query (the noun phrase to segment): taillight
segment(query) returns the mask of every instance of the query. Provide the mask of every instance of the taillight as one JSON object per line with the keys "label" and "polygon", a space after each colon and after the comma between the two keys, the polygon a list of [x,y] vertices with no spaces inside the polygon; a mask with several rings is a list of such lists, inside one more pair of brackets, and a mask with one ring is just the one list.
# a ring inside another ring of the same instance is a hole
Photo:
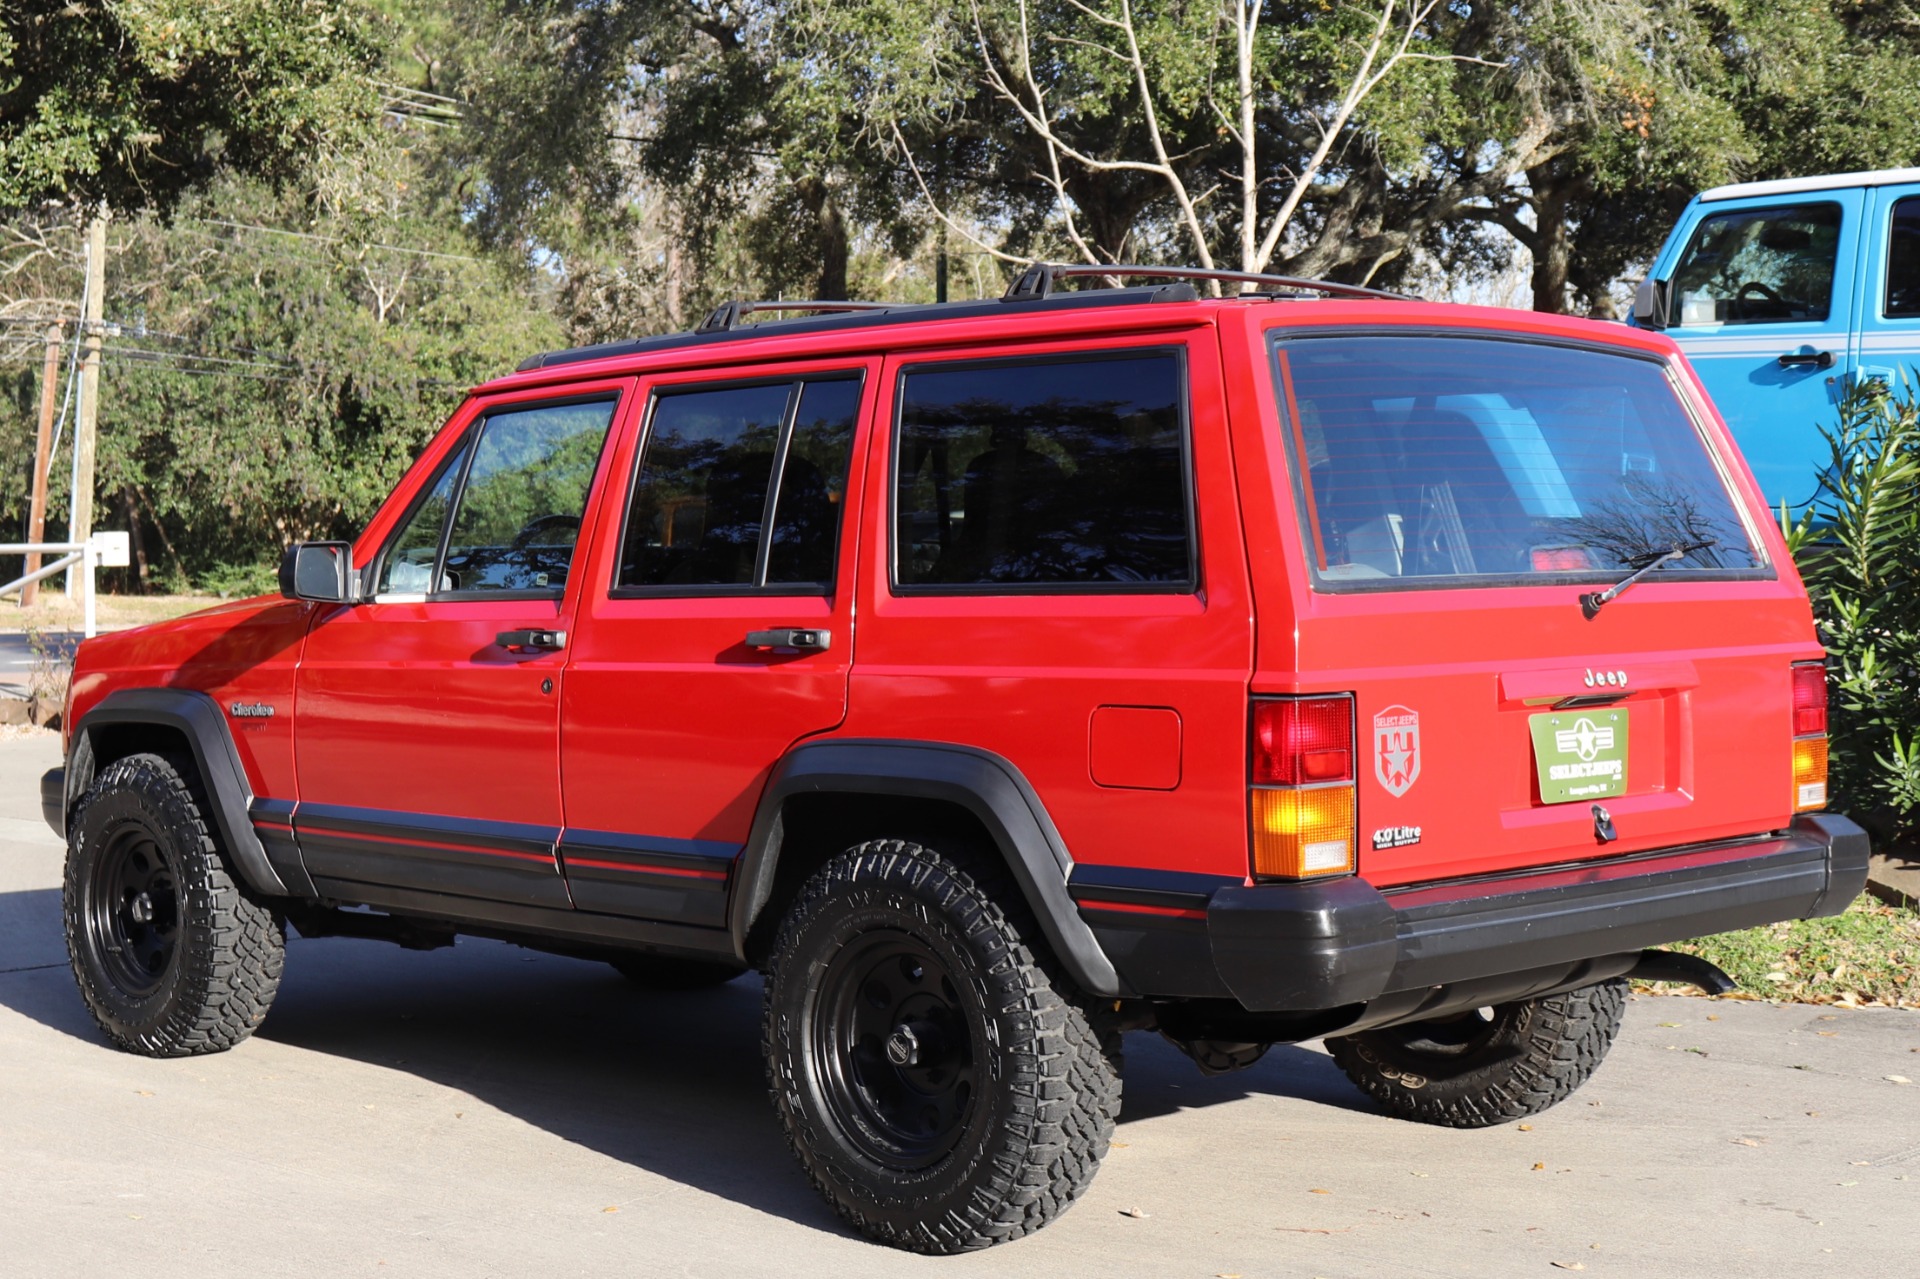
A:
{"label": "taillight", "polygon": [[1793,699],[1793,736],[1800,737],[1826,733],[1828,698],[1825,663],[1796,664],[1792,669]]}
{"label": "taillight", "polygon": [[1251,704],[1250,812],[1253,838],[1253,869],[1256,877],[1297,879],[1352,872],[1354,868],[1355,826],[1353,703],[1351,697],[1264,698]]}
{"label": "taillight", "polygon": [[1827,803],[1828,758],[1826,670],[1823,662],[1797,663],[1792,668],[1792,757],[1795,812],[1819,809]]}

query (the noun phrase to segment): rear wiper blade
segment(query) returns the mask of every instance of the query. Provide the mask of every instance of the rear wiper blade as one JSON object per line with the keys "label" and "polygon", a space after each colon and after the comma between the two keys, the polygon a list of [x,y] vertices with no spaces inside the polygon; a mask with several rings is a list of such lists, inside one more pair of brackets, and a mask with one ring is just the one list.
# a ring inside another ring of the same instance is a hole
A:
{"label": "rear wiper blade", "polygon": [[1718,545],[1713,539],[1676,545],[1667,551],[1649,552],[1629,558],[1626,563],[1635,571],[1603,592],[1592,592],[1581,595],[1580,602],[1584,616],[1589,620],[1596,616],[1600,609],[1647,575],[1694,552]]}

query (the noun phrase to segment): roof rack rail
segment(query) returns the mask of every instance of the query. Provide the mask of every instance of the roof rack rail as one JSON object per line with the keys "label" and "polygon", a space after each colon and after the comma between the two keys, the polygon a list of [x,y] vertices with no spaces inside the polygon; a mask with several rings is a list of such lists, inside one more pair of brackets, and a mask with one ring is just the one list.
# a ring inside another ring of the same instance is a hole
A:
{"label": "roof rack rail", "polygon": [[892,309],[900,304],[877,302],[837,300],[777,301],[737,299],[721,304],[693,331],[700,333],[735,331],[750,314],[769,311],[856,312]]}
{"label": "roof rack rail", "polygon": [[1026,301],[1045,298],[1052,294],[1056,282],[1062,279],[1095,276],[1124,277],[1156,277],[1180,280],[1199,280],[1267,284],[1294,291],[1320,293],[1328,296],[1406,301],[1414,300],[1406,295],[1352,285],[1277,275],[1191,267],[1163,267],[1117,264],[1060,264],[1040,263],[1032,266],[1014,282],[1003,296],[1003,301]]}

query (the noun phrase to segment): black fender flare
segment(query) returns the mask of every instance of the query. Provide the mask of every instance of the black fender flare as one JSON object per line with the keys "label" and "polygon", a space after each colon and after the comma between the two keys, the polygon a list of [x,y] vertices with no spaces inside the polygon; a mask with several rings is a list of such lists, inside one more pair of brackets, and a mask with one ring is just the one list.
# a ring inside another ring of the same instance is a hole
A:
{"label": "black fender flare", "polygon": [[772,896],[782,841],[781,814],[787,799],[802,794],[880,795],[952,802],[970,811],[991,836],[1056,955],[1074,981],[1089,994],[1108,997],[1131,995],[1067,892],[1067,878],[1074,862],[1036,792],[1011,762],[992,752],[961,745],[879,739],[826,739],[806,743],[790,751],[774,769],[757,808],[749,838],[741,854],[728,911],[728,925],[736,955],[745,959],[748,934]]}
{"label": "black fender flare", "polygon": [[272,865],[248,815],[254,795],[225,718],[211,695],[193,689],[135,688],[112,691],[82,717],[75,726],[66,767],[66,812],[70,814],[75,801],[91,783],[97,767],[91,734],[108,725],[157,725],[180,731],[189,745],[212,810],[207,815],[237,871],[258,894],[281,897],[292,894]]}

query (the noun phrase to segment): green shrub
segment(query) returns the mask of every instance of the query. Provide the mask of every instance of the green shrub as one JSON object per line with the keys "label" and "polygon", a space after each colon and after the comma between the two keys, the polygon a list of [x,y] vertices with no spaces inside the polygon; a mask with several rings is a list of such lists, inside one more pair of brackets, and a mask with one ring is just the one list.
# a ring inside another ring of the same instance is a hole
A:
{"label": "green shrub", "polygon": [[1909,382],[1896,392],[1873,382],[1850,392],[1841,404],[1839,429],[1824,431],[1833,456],[1815,503],[1796,520],[1782,510],[1782,526],[1809,590],[1820,635],[1828,651],[1830,706],[1830,791],[1834,806],[1862,821],[1882,840],[1907,837],[1920,822],[1920,397]]}

